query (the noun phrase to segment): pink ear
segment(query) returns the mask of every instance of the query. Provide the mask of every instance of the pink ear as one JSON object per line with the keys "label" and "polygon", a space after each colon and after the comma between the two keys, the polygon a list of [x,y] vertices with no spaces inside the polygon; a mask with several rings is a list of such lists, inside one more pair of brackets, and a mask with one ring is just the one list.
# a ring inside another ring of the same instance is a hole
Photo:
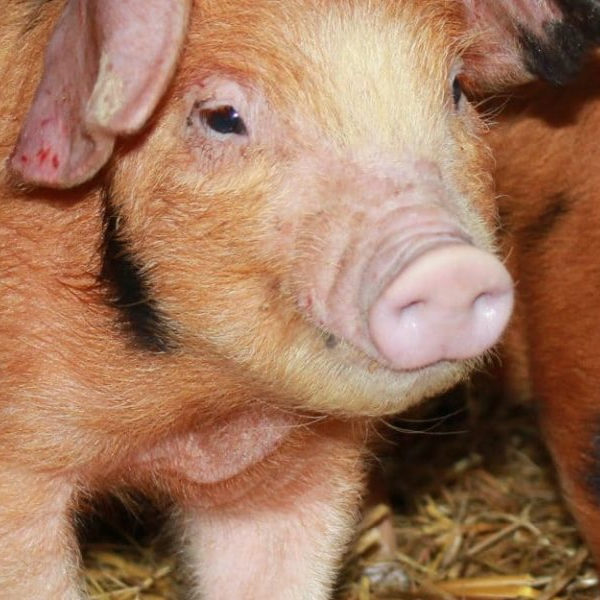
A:
{"label": "pink ear", "polygon": [[26,182],[53,187],[67,187],[76,185],[92,178],[110,157],[116,136],[135,132],[142,127],[154,109],[171,78],[186,30],[190,0],[68,0],[46,50],[43,75],[11,159],[11,166]]}
{"label": "pink ear", "polygon": [[563,84],[576,74],[585,55],[591,46],[600,42],[600,2],[596,0],[462,0],[469,29],[475,34],[475,44],[465,56],[465,82],[472,89],[481,91],[519,84],[538,77],[556,84]]}

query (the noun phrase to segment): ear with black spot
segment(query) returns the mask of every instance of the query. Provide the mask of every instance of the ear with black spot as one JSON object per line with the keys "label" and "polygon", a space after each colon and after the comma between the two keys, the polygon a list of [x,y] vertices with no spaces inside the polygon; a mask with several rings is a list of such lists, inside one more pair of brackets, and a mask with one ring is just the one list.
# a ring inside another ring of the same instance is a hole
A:
{"label": "ear with black spot", "polygon": [[464,57],[465,68],[463,82],[471,92],[493,91],[519,84],[538,78],[557,85],[563,84],[575,77],[589,52],[600,43],[600,0],[462,0],[468,31],[472,32],[474,41]]}

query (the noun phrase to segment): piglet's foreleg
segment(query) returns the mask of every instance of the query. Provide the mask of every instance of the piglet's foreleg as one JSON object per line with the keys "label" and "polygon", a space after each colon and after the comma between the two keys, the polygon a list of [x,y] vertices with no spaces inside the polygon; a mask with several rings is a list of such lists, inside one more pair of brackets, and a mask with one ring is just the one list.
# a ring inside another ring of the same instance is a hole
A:
{"label": "piglet's foreleg", "polygon": [[84,598],[78,570],[80,558],[75,534],[70,519],[70,504],[73,493],[72,486],[63,480],[47,477],[43,474],[26,472],[1,466],[2,478],[0,485],[0,597],[4,600],[80,600]]}
{"label": "piglet's foreleg", "polygon": [[274,470],[232,503],[201,510],[188,507],[181,515],[188,564],[195,586],[195,599],[214,600],[324,600],[329,598],[344,551],[351,536],[356,519],[363,482],[360,450],[355,440],[323,437],[314,433],[283,460],[289,462],[277,477]]}

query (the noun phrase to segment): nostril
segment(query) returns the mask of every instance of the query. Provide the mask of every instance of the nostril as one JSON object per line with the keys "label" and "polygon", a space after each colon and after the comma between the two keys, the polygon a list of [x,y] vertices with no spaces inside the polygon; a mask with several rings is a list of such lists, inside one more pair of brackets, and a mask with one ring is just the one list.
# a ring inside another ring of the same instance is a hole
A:
{"label": "nostril", "polygon": [[498,314],[502,307],[505,298],[510,292],[503,290],[504,291],[482,292],[473,301],[472,306],[475,314],[481,317],[486,321],[492,321],[498,317]]}
{"label": "nostril", "polygon": [[473,303],[475,307],[481,308],[489,306],[493,299],[493,295],[489,292],[484,292],[477,295]]}
{"label": "nostril", "polygon": [[472,340],[472,347],[486,349],[490,347],[496,342],[503,331],[510,317],[512,311],[513,299],[512,288],[504,290],[496,290],[479,294],[473,302],[471,310],[470,325]]}
{"label": "nostril", "polygon": [[417,310],[424,305],[426,301],[423,298],[418,300],[412,301],[404,305],[400,305],[398,308],[398,313],[408,313],[412,311],[416,311]]}
{"label": "nostril", "polygon": [[[396,322],[403,328],[410,330],[414,330],[418,328],[421,314],[425,308],[426,302],[423,300],[417,300],[404,305],[400,305],[393,310],[398,321]],[[390,330],[390,335],[394,334],[394,330]]]}

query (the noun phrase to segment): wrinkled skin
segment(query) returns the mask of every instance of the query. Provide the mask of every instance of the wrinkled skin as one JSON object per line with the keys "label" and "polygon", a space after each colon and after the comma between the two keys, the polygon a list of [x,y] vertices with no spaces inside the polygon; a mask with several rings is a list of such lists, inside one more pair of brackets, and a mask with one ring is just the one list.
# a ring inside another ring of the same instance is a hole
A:
{"label": "wrinkled skin", "polygon": [[[0,209],[0,466],[0,587],[4,598],[82,598],[72,515],[86,495],[133,486],[178,507],[172,517],[180,529],[193,597],[300,600],[327,599],[359,506],[372,418],[407,408],[463,379],[501,334],[512,306],[512,282],[494,251],[495,212],[488,151],[480,141],[483,125],[461,92],[459,74],[473,91],[532,77],[514,39],[514,4],[506,2],[507,14],[488,13],[480,3],[324,1],[319,0],[181,3],[70,0],[66,3],[11,3],[2,17],[0,52],[2,183]],[[549,2],[538,2],[529,14],[532,35],[544,36],[543,20],[568,18]],[[473,44],[476,25],[510,49],[497,54]]]}
{"label": "wrinkled skin", "polygon": [[597,390],[600,382],[600,333],[597,304],[600,270],[597,258],[600,248],[596,138],[600,127],[600,88],[597,83],[600,62],[595,57],[575,86],[563,90],[536,88],[520,94],[521,99],[510,105],[491,139],[498,159],[497,173],[504,227],[504,242],[509,253],[511,270],[518,281],[516,314],[504,347],[507,381],[511,394],[533,399],[537,406],[544,434],[558,471],[565,496],[596,561],[600,560],[600,459],[598,442],[600,409]]}

